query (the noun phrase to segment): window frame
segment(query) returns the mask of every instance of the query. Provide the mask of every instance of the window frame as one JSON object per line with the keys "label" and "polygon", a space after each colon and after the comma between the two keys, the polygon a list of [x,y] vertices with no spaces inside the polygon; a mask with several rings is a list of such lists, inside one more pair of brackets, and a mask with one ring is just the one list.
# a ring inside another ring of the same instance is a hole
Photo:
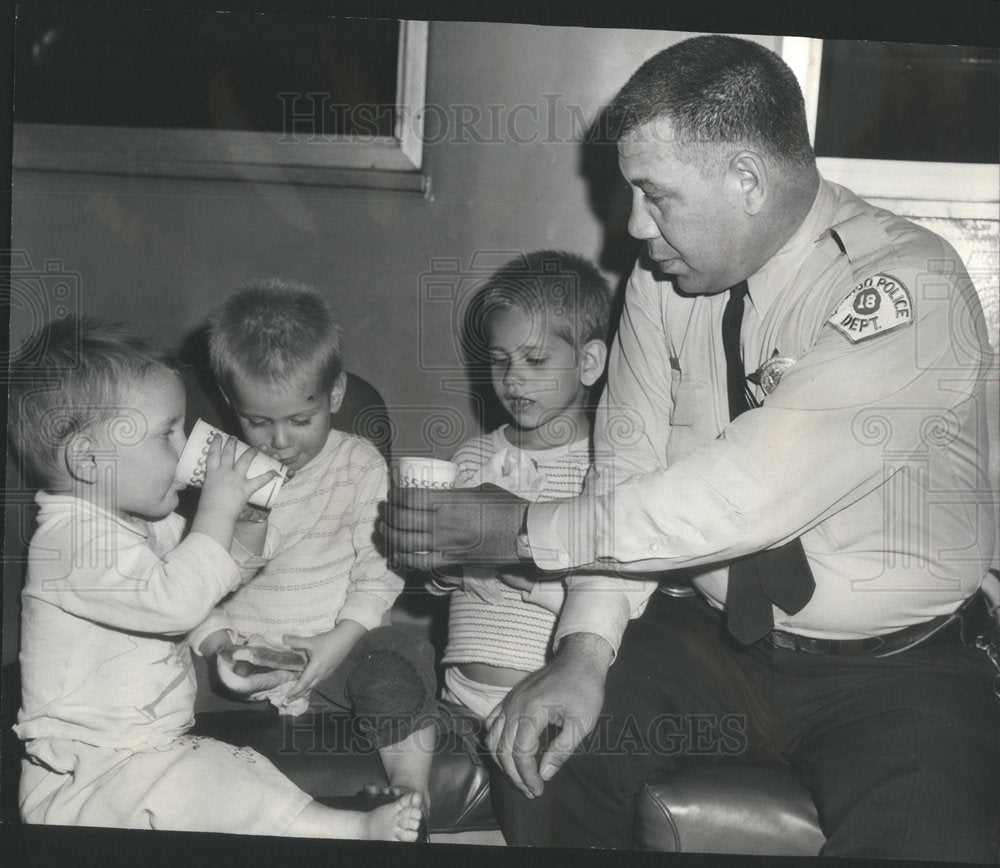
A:
{"label": "window frame", "polygon": [[[829,180],[849,187],[860,196],[871,199],[918,200],[925,202],[948,202],[951,216],[996,218],[1000,195],[1000,164],[984,164],[817,157],[817,164],[821,173]],[[804,95],[810,142],[814,144],[818,109],[823,39],[783,36],[780,54],[796,75]]]}
{"label": "window frame", "polygon": [[430,198],[430,178],[423,170],[423,136],[428,36],[428,21],[401,20],[396,88],[396,116],[393,136],[328,135],[318,131],[299,133],[294,128],[281,133],[229,130],[124,127],[25,123],[14,124],[13,164],[16,169],[106,174],[238,180],[417,191]]}

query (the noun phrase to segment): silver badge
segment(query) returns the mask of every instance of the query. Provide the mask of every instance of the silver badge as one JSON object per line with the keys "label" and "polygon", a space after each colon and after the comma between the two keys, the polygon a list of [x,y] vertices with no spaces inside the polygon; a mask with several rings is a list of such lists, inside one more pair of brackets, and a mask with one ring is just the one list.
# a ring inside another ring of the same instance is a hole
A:
{"label": "silver badge", "polygon": [[781,356],[779,350],[775,349],[770,357],[753,373],[746,377],[749,381],[761,387],[765,395],[770,395],[778,385],[784,373],[795,364],[795,360],[787,357]]}

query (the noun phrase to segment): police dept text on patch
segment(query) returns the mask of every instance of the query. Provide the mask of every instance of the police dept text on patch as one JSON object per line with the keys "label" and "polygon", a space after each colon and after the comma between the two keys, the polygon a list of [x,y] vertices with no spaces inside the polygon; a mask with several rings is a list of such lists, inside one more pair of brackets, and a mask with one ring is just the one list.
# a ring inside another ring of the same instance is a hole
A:
{"label": "police dept text on patch", "polygon": [[891,275],[878,273],[858,283],[836,309],[827,321],[854,343],[867,338],[882,334],[912,321],[912,302],[909,292],[903,284]]}

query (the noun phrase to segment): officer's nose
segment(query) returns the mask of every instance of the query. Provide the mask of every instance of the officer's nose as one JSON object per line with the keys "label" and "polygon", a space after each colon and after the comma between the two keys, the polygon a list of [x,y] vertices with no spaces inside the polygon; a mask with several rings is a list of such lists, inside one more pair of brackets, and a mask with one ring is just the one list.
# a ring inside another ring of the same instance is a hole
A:
{"label": "officer's nose", "polygon": [[659,237],[660,233],[658,228],[650,213],[648,205],[645,201],[642,191],[635,188],[632,192],[632,199],[630,215],[627,228],[630,235],[639,240],[647,241]]}

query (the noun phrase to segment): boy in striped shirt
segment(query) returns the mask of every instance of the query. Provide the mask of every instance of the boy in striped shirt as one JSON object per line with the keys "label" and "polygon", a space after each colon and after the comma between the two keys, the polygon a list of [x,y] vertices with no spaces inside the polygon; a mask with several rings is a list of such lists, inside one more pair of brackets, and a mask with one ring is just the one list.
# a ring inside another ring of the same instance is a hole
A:
{"label": "boy in striped shirt", "polygon": [[[488,364],[492,387],[508,421],[492,432],[463,443],[451,459],[459,465],[456,486],[469,488],[490,482],[532,501],[573,497],[581,491],[590,463],[592,388],[604,372],[610,303],[610,288],[594,266],[582,258],[560,251],[544,250],[515,259],[498,269],[478,291],[469,309],[464,338],[473,363]],[[517,574],[467,568],[454,585],[439,577],[427,585],[433,593],[451,593],[442,698],[463,705],[484,719],[514,685],[546,662],[553,627],[565,593],[560,581],[536,581],[529,571]]]}

